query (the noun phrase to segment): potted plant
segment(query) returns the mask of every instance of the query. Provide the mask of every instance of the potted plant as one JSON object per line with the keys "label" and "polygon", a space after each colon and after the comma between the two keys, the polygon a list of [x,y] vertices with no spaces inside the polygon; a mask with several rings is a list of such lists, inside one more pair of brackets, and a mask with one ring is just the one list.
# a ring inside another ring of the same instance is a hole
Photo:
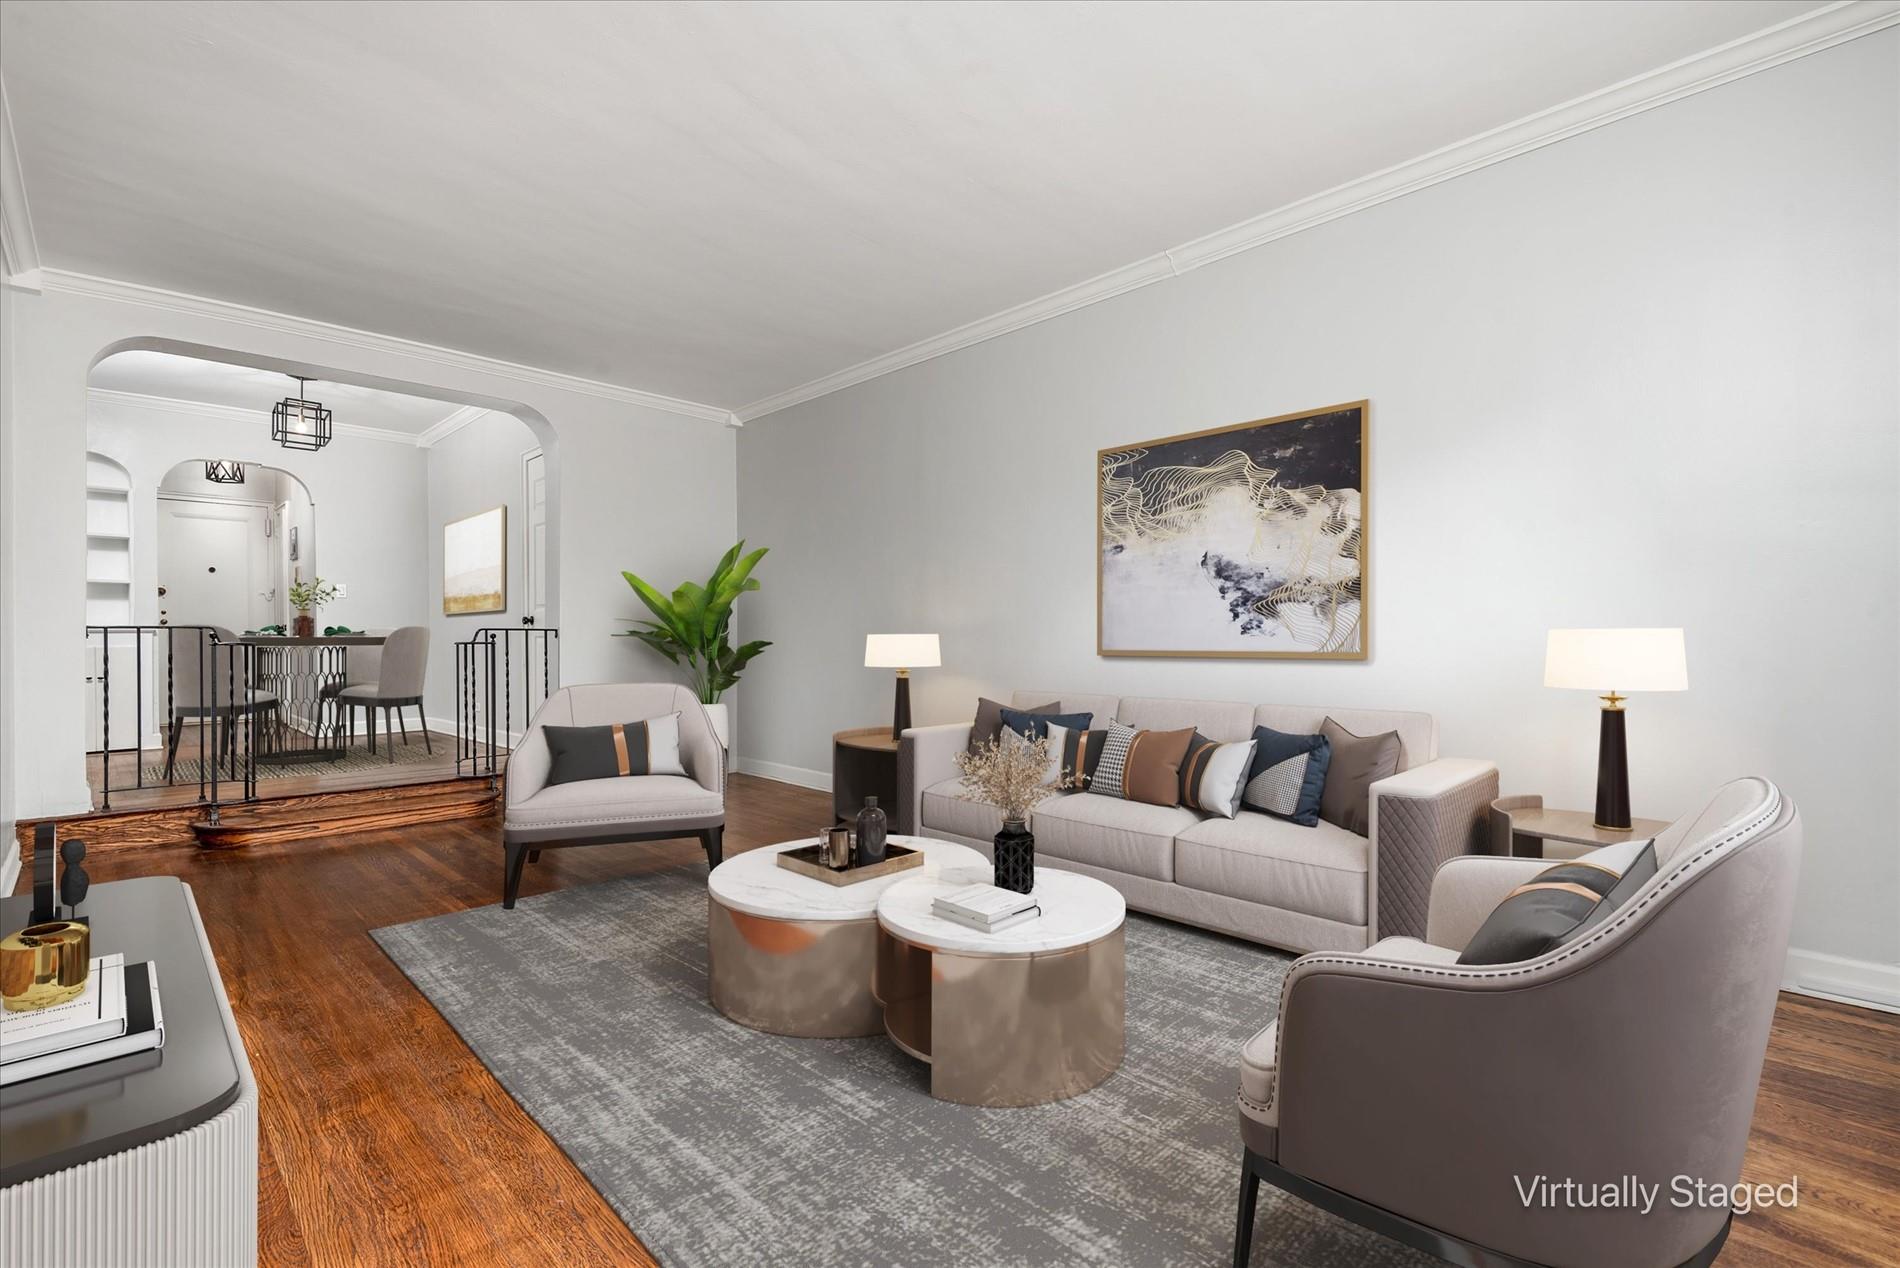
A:
{"label": "potted plant", "polygon": [[1049,778],[1050,753],[1047,737],[1027,741],[1007,729],[997,739],[980,744],[974,752],[959,753],[953,758],[965,785],[958,795],[961,799],[989,803],[1003,812],[1003,829],[994,839],[994,882],[998,887],[1026,894],[1034,889],[1034,838],[1027,825],[1031,809],[1056,786]]}
{"label": "potted plant", "polygon": [[315,620],[313,610],[333,600],[336,596],[336,586],[318,577],[307,581],[295,581],[289,586],[287,594],[290,604],[295,611],[292,634],[298,638],[310,638],[315,636]]}
{"label": "potted plant", "polygon": [[729,716],[721,694],[738,682],[745,665],[771,643],[753,640],[734,649],[728,639],[734,604],[740,594],[761,588],[750,575],[769,547],[743,554],[745,543],[742,539],[723,556],[704,585],[684,582],[669,597],[630,571],[622,571],[626,581],[656,618],[637,622],[641,628],[625,631],[625,636],[635,637],[675,664],[687,666],[695,693],[705,707],[722,747],[729,747]]}

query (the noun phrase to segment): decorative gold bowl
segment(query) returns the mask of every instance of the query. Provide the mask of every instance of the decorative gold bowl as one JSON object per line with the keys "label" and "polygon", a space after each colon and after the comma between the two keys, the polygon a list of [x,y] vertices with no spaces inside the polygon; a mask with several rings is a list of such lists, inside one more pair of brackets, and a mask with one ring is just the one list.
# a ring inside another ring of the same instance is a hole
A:
{"label": "decorative gold bowl", "polygon": [[37,1010],[72,1000],[84,991],[91,962],[89,926],[81,922],[55,921],[32,925],[0,939],[0,999],[6,1011],[21,1012]]}

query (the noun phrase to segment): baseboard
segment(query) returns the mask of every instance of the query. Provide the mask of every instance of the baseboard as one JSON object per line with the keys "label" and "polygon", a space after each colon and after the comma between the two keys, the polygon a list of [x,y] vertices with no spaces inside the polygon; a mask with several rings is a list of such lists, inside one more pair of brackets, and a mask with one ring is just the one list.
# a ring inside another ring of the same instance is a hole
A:
{"label": "baseboard", "polygon": [[830,791],[832,784],[831,775],[826,772],[752,758],[739,757],[734,760],[738,772],[821,791]]}
{"label": "baseboard", "polygon": [[[426,715],[425,724],[430,731],[439,735],[455,736],[457,732],[455,720]],[[503,733],[498,726],[496,739],[500,745],[511,750],[519,744],[525,732],[519,731]]]}
{"label": "baseboard", "polygon": [[1900,1013],[1900,964],[1884,964],[1791,947],[1788,953],[1784,989],[1798,993],[1894,1013]]}

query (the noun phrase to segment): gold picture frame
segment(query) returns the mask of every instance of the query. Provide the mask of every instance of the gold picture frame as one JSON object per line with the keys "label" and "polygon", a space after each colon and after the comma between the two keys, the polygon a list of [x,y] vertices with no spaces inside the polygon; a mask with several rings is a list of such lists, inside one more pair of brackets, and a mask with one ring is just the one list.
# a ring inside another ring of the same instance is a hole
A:
{"label": "gold picture frame", "polygon": [[[1367,660],[1370,653],[1369,400],[1360,400],[1097,450],[1096,459],[1097,655],[1104,657],[1234,659]],[[1230,554],[1214,549],[1225,532]]]}
{"label": "gold picture frame", "polygon": [[506,504],[445,523],[443,530],[443,615],[470,615],[507,611],[507,509]]}

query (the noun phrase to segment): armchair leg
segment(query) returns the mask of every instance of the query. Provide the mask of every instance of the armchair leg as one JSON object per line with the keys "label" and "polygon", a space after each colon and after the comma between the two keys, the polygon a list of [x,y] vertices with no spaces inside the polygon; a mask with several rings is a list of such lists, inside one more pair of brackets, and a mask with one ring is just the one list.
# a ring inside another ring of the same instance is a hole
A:
{"label": "armchair leg", "polygon": [[1260,1177],[1251,1164],[1251,1157],[1243,1150],[1243,1163],[1236,1228],[1233,1268],[1248,1268]]}
{"label": "armchair leg", "polygon": [[716,867],[723,861],[723,824],[697,833],[706,852],[709,869]]}
{"label": "armchair leg", "polygon": [[505,844],[504,877],[504,894],[503,905],[504,909],[511,909],[515,907],[527,853],[526,846],[510,842]]}

